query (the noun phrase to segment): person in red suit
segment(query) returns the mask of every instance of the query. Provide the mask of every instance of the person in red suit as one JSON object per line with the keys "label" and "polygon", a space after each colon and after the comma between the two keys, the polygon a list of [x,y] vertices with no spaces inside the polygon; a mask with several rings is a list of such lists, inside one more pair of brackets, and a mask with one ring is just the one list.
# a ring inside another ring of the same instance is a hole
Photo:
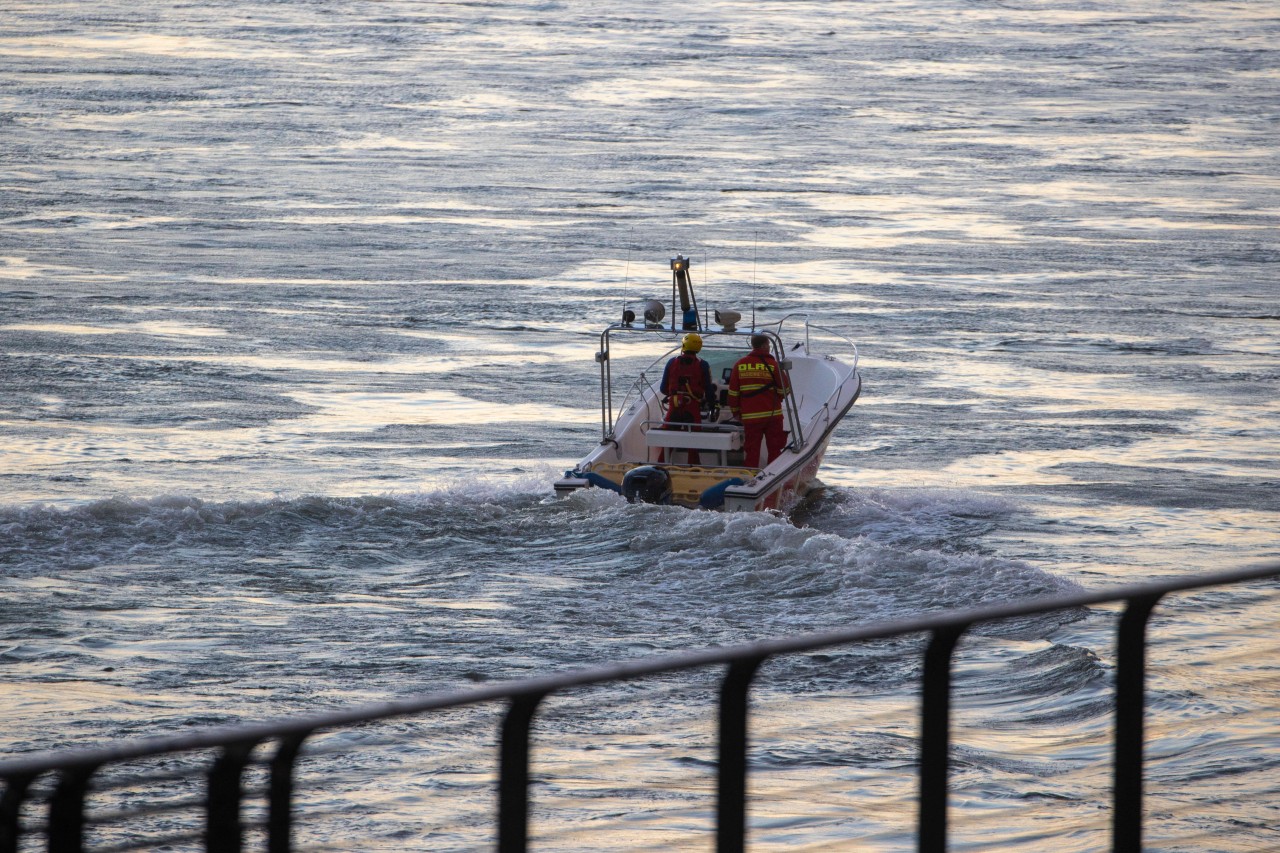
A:
{"label": "person in red suit", "polygon": [[[702,349],[702,340],[699,335],[691,333],[683,337],[681,354],[669,360],[664,370],[661,387],[668,404],[665,421],[669,423],[702,424],[701,411],[705,404],[709,409],[714,403],[714,386],[711,379],[709,365],[696,354]],[[695,450],[688,450],[688,463],[694,465],[700,464],[700,454]],[[658,461],[664,461],[661,452]]]}
{"label": "person in red suit", "polygon": [[784,428],[783,400],[790,392],[789,379],[770,352],[770,340],[766,335],[756,334],[751,337],[752,351],[734,364],[729,381],[728,400],[734,419],[741,421],[744,429],[745,466],[753,468],[759,467],[762,439],[767,448],[767,464],[775,460],[787,445],[787,434]]}

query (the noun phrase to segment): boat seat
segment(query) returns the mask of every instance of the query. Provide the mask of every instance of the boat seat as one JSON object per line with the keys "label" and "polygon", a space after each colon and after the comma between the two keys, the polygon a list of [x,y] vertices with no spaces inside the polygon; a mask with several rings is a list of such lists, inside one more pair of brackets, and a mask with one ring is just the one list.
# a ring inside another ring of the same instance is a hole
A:
{"label": "boat seat", "polygon": [[646,448],[660,448],[673,450],[685,450],[712,451],[718,455],[717,465],[724,466],[728,464],[727,455],[730,451],[740,450],[743,445],[743,434],[741,428],[721,429],[713,431],[674,429],[654,427],[645,432]]}

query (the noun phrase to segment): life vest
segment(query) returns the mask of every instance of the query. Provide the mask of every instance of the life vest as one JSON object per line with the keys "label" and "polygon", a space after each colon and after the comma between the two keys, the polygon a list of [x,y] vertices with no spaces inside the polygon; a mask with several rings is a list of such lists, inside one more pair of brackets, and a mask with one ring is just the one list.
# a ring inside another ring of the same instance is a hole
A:
{"label": "life vest", "polygon": [[744,422],[783,416],[782,400],[790,390],[788,380],[771,355],[758,353],[754,351],[735,363],[731,371],[728,396],[730,406],[736,416]]}
{"label": "life vest", "polygon": [[669,397],[669,416],[678,411],[691,412],[698,416],[706,393],[702,361],[695,355],[681,355],[670,361],[667,370],[667,379],[662,392]]}

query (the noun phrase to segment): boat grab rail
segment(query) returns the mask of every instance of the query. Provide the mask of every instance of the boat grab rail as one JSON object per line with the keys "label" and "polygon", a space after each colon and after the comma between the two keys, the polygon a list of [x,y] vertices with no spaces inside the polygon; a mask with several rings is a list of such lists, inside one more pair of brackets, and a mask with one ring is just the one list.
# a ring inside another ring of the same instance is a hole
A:
{"label": "boat grab rail", "polygon": [[[811,348],[811,330],[817,330],[844,343],[853,354],[847,370],[839,376],[839,380],[825,401],[820,404],[810,422],[814,423],[820,417],[825,417],[825,423],[830,426],[834,410],[839,408],[838,402],[846,382],[857,374],[860,355],[856,343],[848,336],[831,328],[811,323],[807,313],[796,312],[785,316],[776,323],[777,328],[776,335],[781,345],[785,346],[783,339],[783,328],[788,321],[798,319],[803,320],[804,332],[803,344],[807,355],[817,359]],[[821,357],[828,362],[840,363],[837,358],[825,352]],[[796,423],[799,423],[798,410],[796,414]]]}
{"label": "boat grab rail", "polygon": [[[634,395],[637,402],[643,402],[647,391],[652,391],[655,399],[660,398],[660,391],[655,383],[649,380],[648,375],[673,355],[674,349],[658,357],[639,373],[636,379],[631,383],[618,407],[618,411],[626,411]],[[613,434],[614,421],[612,409],[609,413],[609,434]]]}
{"label": "boat grab rail", "polygon": [[[680,345],[676,344],[653,359],[637,376],[628,387],[616,411],[626,411],[634,396],[638,402],[642,402],[647,391],[654,391],[655,398],[660,397],[660,390],[648,377],[651,372],[665,368],[665,363],[681,351]],[[606,391],[602,384],[602,403],[607,405],[607,414],[604,418],[606,440],[614,435],[614,421],[611,388]],[[611,385],[611,371],[607,368],[612,359],[606,358],[601,361],[603,378],[606,385]],[[608,352],[608,335],[610,328],[601,334],[601,352]],[[710,337],[704,330],[703,335]]]}
{"label": "boat grab rail", "polygon": [[[644,403],[646,393],[653,393],[655,399],[660,398],[660,389],[648,377],[681,350],[678,343],[668,348],[649,363],[630,384],[616,408],[614,404],[610,347],[610,332],[619,331],[664,334],[675,334],[676,330],[661,328],[633,328],[614,324],[602,331],[597,356],[601,371],[601,411],[603,442],[616,441],[616,412],[626,411],[629,406]],[[857,346],[848,336],[829,328],[811,323],[809,314],[797,312],[785,316],[776,322],[760,324],[751,332],[740,330],[730,333],[701,330],[705,343],[713,349],[721,349],[711,342],[723,336],[738,339],[747,334],[759,332],[773,337],[779,361],[786,358],[783,330],[788,321],[803,321],[805,353],[811,357],[811,330],[819,331],[847,345],[852,355],[852,362],[833,392],[822,405],[830,409],[838,399],[844,382],[857,373],[859,357]],[[787,412],[793,447],[804,444],[803,426],[793,395],[789,395],[783,405]],[[828,354],[823,357],[832,363],[838,360]]]}
{"label": "boat grab rail", "polygon": [[643,434],[653,429],[661,429],[667,431],[676,431],[714,433],[724,433],[739,432],[743,430],[743,426],[739,423],[717,423],[705,422],[701,423],[683,422],[673,422],[649,419],[641,422],[640,429]]}
{"label": "boat grab rail", "polygon": [[856,343],[848,336],[843,333],[827,327],[811,323],[809,319],[810,314],[797,312],[787,315],[777,322],[779,339],[783,337],[783,327],[789,320],[802,319],[804,326],[804,344],[806,353],[812,354],[811,347],[811,330],[817,330],[843,342],[852,352],[851,374],[857,370],[859,358],[859,353]]}

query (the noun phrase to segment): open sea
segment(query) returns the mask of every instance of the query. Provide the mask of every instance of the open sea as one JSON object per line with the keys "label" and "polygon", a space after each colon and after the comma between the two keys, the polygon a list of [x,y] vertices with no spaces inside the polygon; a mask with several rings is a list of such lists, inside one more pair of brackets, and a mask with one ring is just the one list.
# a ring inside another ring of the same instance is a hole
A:
{"label": "open sea", "polygon": [[[883,2],[326,2],[9,0],[0,7],[0,749],[11,755],[325,710],[602,663],[1253,565],[1280,558],[1280,12],[1274,0],[887,0]],[[688,254],[701,303],[774,320],[797,310],[857,341],[865,389],[830,444],[817,497],[788,517],[632,505],[599,490],[556,500],[550,483],[600,440],[597,335],[629,302],[670,293],[668,257]],[[1104,608],[986,627],[959,650],[953,850],[1108,850],[1109,697],[1115,613]],[[1280,851],[1280,672],[1275,583],[1182,596],[1157,611],[1152,650],[1148,834],[1154,851]],[[900,850],[912,847],[918,648],[905,641],[769,663],[754,695],[752,840],[755,849]],[[715,673],[611,689],[551,703],[538,744],[535,829],[541,849],[708,849]],[[330,823],[302,840],[349,850],[486,848],[495,722],[464,715],[393,737],[349,732],[350,759],[315,788]],[[374,747],[418,769],[410,781],[369,783]]]}

